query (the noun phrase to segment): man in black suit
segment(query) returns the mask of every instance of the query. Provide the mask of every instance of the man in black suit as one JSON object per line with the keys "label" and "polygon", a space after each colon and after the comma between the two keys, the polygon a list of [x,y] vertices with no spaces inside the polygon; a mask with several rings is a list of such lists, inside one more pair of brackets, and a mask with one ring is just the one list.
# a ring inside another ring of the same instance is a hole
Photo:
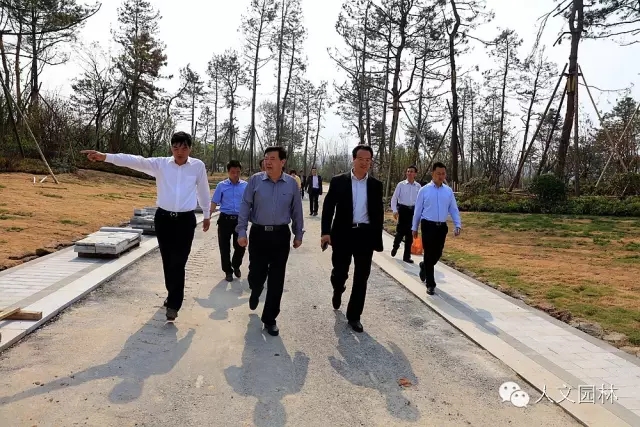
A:
{"label": "man in black suit", "polygon": [[332,246],[332,265],[331,281],[333,288],[332,306],[337,310],[341,304],[341,295],[346,289],[346,283],[352,256],[354,261],[354,273],[352,290],[346,314],[349,325],[357,332],[362,332],[363,328],[360,319],[364,307],[367,284],[371,268],[373,251],[383,252],[382,238],[384,214],[382,182],[368,175],[374,153],[370,146],[357,145],[352,152],[353,169],[349,172],[333,177],[323,204],[321,232],[321,243],[323,247],[328,244]]}
{"label": "man in black suit", "polygon": [[323,188],[322,177],[317,174],[317,169],[314,167],[312,167],[311,172],[311,176],[307,177],[306,188],[309,195],[310,203],[310,215],[317,216],[318,212],[319,196],[323,194]]}

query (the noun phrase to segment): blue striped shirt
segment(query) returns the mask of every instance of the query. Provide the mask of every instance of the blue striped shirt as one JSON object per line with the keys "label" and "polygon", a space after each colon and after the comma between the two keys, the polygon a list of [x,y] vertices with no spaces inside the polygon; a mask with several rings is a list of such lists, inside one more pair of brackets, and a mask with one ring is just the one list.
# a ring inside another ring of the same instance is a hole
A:
{"label": "blue striped shirt", "polygon": [[446,222],[449,213],[453,220],[455,227],[461,228],[461,220],[454,194],[451,188],[443,183],[439,188],[431,181],[430,183],[421,188],[418,194],[415,207],[412,227],[412,231],[418,231],[419,224],[422,219],[435,222]]}
{"label": "blue striped shirt", "polygon": [[240,206],[242,202],[242,198],[245,190],[248,185],[246,181],[240,179],[235,185],[230,179],[227,179],[222,181],[217,185],[211,201],[220,207],[220,212],[229,215],[238,215],[240,210]]}

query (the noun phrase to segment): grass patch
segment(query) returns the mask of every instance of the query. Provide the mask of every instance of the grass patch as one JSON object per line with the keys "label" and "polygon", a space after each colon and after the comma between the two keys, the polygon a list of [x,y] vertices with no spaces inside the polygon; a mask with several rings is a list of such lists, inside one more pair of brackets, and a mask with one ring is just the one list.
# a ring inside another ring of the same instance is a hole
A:
{"label": "grass patch", "polygon": [[158,196],[154,193],[142,193],[138,194],[139,199],[140,198],[147,199],[154,199]]}
{"label": "grass patch", "polygon": [[47,193],[39,193],[45,197],[54,198],[62,199],[64,197],[62,196],[57,194]]}
{"label": "grass patch", "polygon": [[569,249],[573,247],[573,246],[572,242],[560,241],[541,241],[535,244],[535,245],[539,247],[551,248],[558,249]]}
{"label": "grass patch", "polygon": [[34,214],[32,212],[20,211],[15,211],[17,212],[12,212],[13,215],[25,217],[32,217]]}
{"label": "grass patch", "polygon": [[615,259],[614,261],[617,263],[622,264],[640,264],[640,255],[629,255],[621,257]]}
{"label": "grass patch", "polygon": [[115,193],[107,193],[103,194],[99,194],[98,197],[106,198],[107,199],[112,200],[116,200],[125,199],[125,196],[121,195],[123,194]]}
{"label": "grass patch", "polygon": [[3,212],[1,215],[0,213],[0,220],[6,220],[13,219],[13,216],[4,214]]}
{"label": "grass patch", "polygon": [[63,224],[68,225],[83,226],[87,224],[86,222],[82,221],[66,219],[62,219],[62,220],[58,221]]}
{"label": "grass patch", "polygon": [[628,251],[640,251],[640,243],[631,242],[626,244],[625,244],[623,248]]}
{"label": "grass patch", "polygon": [[18,227],[13,226],[13,227],[6,228],[6,231],[9,232],[20,232],[24,230],[24,228]]}
{"label": "grass patch", "polygon": [[1,184],[0,185],[0,189],[4,189],[7,187]]}

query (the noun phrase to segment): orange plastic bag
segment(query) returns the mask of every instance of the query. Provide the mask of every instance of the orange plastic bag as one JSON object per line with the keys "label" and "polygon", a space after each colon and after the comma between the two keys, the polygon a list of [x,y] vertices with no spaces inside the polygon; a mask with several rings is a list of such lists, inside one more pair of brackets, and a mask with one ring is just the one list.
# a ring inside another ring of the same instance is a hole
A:
{"label": "orange plastic bag", "polygon": [[422,255],[423,253],[423,248],[422,243],[421,236],[419,236],[415,238],[414,237],[413,242],[411,248],[411,253],[414,255]]}

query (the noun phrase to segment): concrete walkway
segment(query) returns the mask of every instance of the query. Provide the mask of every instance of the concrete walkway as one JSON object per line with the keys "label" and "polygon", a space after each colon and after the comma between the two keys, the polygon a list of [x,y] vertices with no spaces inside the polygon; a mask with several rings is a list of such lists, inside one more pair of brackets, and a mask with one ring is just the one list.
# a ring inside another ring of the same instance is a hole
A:
{"label": "concrete walkway", "polygon": [[[436,267],[436,278],[438,285],[435,296],[427,296],[424,285],[419,281],[417,264],[409,265],[388,255],[392,245],[392,236],[384,235],[385,252],[374,254],[374,262],[384,271],[473,341],[503,362],[538,391],[538,395],[532,395],[530,405],[541,404],[540,399],[552,399],[579,420],[588,425],[640,425],[640,365],[638,359],[567,325],[547,315],[441,264]],[[0,273],[0,307],[18,305],[25,309],[43,311],[44,318],[39,322],[0,321],[0,351],[11,345],[65,308],[158,247],[156,239],[145,237],[140,247],[116,260],[78,259],[72,247]],[[316,223],[305,237],[305,248],[316,246],[318,228]],[[210,253],[206,263],[218,263],[218,258]],[[290,263],[300,262],[301,258],[292,257]],[[306,216],[306,222],[319,221]],[[308,204],[305,200],[304,209],[308,211]]]}
{"label": "concrete walkway", "polygon": [[425,286],[419,279],[418,257],[414,256],[416,263],[411,265],[391,257],[389,253],[394,238],[385,232],[384,241],[385,253],[374,254],[374,261],[385,271],[471,339],[508,365],[540,392],[532,401],[538,401],[543,392],[580,420],[590,425],[625,425],[640,426],[640,359],[570,326],[546,314],[471,278],[441,263],[436,266],[435,277],[438,284],[435,296],[427,296]]}

